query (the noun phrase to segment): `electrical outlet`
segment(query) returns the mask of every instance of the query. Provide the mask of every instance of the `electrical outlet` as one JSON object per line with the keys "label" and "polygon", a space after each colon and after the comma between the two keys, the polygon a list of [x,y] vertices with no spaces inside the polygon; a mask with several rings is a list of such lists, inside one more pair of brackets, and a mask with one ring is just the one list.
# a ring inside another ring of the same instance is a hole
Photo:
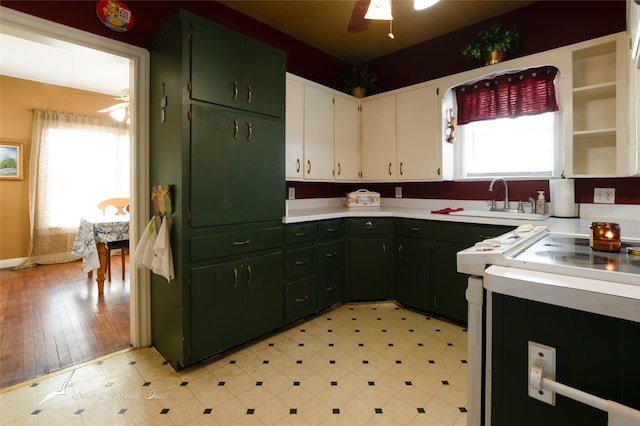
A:
{"label": "electrical outlet", "polygon": [[395,187],[395,198],[402,198],[402,187],[398,186],[399,187]]}
{"label": "electrical outlet", "polygon": [[288,199],[292,200],[295,199],[295,187],[289,187],[288,190]]}
{"label": "electrical outlet", "polygon": [[594,188],[594,203],[615,204],[615,188]]}

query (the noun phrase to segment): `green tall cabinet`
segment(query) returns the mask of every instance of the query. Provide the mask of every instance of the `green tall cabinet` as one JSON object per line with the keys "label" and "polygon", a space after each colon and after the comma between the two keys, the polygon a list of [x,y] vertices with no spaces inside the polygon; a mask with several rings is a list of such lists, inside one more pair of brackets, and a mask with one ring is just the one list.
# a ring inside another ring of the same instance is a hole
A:
{"label": "green tall cabinet", "polygon": [[173,195],[174,211],[169,217],[176,278],[170,282],[153,274],[151,286],[152,335],[153,345],[176,370],[281,327],[284,323],[283,292],[284,275],[283,258],[284,155],[285,53],[188,12],[179,11],[155,36],[149,46],[151,57],[150,90],[150,183],[169,184]]}

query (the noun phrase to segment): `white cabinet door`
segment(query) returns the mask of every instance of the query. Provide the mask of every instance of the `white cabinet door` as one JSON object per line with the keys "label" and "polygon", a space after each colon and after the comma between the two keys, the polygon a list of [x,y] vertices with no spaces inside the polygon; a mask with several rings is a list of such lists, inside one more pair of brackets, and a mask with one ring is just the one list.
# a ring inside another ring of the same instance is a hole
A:
{"label": "white cabinet door", "polygon": [[396,179],[395,140],[395,96],[386,96],[362,102],[362,151],[361,155],[362,163],[362,181],[387,181]]}
{"label": "white cabinet door", "polygon": [[303,166],[304,162],[303,153],[304,123],[304,84],[299,80],[287,75],[286,82],[286,129],[285,140],[286,138],[285,175],[287,180],[303,180]]}
{"label": "white cabinet door", "polygon": [[333,180],[334,146],[334,115],[333,94],[307,85],[304,89],[304,176],[305,180]]}
{"label": "white cabinet door", "polygon": [[335,132],[334,143],[335,154],[334,163],[334,179],[337,181],[358,181],[360,178],[360,128],[359,103],[355,100],[336,96],[334,107]]}
{"label": "white cabinet door", "polygon": [[430,85],[396,95],[396,143],[397,165],[397,179],[401,181],[414,180],[432,180],[440,178],[439,174],[441,163],[439,135],[439,126],[437,102],[437,89],[436,85]]}

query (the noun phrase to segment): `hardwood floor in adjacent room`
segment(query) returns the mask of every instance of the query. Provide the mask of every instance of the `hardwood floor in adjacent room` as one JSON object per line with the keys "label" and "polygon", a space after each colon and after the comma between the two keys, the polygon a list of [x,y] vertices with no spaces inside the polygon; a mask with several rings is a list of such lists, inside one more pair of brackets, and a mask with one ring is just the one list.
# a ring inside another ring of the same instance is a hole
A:
{"label": "hardwood floor in adjacent room", "polygon": [[128,255],[126,263],[127,273],[124,282],[121,278],[119,255],[112,258],[112,282],[105,281],[104,294],[99,296],[94,274],[91,278],[81,271],[80,261],[55,265],[40,265],[28,268],[11,270],[0,270],[0,389],[20,383],[124,349],[129,347],[129,297],[130,293]]}

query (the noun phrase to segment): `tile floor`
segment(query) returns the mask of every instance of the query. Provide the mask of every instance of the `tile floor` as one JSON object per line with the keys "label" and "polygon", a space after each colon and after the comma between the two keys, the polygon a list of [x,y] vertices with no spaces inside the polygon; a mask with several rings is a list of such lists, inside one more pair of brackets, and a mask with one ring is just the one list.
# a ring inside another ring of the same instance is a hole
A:
{"label": "tile floor", "polygon": [[347,304],[217,359],[176,373],[152,347],[124,352],[0,393],[0,424],[5,425],[138,425],[348,425],[369,424],[392,425],[466,425],[467,351],[467,334],[464,328],[402,308],[394,303]]}

